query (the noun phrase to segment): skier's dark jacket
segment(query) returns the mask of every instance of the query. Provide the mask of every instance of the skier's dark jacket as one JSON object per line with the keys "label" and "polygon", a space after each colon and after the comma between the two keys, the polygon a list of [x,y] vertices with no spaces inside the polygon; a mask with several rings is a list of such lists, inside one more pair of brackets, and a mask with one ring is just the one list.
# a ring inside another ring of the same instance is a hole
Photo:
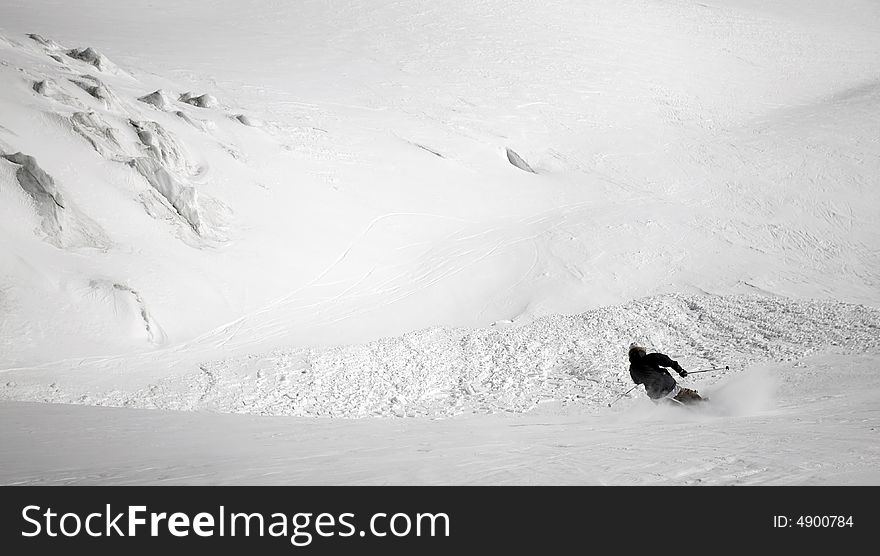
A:
{"label": "skier's dark jacket", "polygon": [[662,353],[655,353],[645,354],[643,349],[634,348],[629,350],[630,368],[630,375],[635,384],[643,384],[648,396],[653,399],[661,398],[671,392],[677,383],[665,367],[671,368],[680,374],[684,372],[678,363]]}

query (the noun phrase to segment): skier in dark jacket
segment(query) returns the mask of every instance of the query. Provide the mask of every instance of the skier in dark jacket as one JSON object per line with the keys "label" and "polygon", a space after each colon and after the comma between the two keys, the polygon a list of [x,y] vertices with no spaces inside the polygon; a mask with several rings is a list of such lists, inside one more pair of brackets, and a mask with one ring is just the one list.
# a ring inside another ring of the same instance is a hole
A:
{"label": "skier in dark jacket", "polygon": [[630,362],[630,375],[635,384],[643,384],[647,394],[654,402],[670,399],[683,404],[701,401],[706,401],[694,390],[679,387],[667,368],[675,370],[682,377],[686,377],[687,373],[678,363],[662,353],[647,353],[645,348],[633,343],[630,347],[628,355]]}

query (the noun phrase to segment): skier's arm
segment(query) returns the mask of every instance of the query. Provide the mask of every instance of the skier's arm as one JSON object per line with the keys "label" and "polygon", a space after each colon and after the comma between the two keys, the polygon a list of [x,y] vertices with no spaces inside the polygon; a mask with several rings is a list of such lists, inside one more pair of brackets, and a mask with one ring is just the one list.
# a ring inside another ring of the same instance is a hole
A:
{"label": "skier's arm", "polygon": [[673,360],[666,355],[661,353],[652,353],[645,356],[645,358],[660,366],[674,369],[678,374],[684,377],[687,373],[682,368],[678,362]]}

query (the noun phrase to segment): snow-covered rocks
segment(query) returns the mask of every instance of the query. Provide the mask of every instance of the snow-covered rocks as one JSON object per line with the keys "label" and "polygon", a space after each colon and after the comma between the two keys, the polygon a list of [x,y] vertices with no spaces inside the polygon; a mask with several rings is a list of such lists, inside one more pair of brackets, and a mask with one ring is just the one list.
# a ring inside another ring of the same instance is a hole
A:
{"label": "snow-covered rocks", "polygon": [[13,154],[4,154],[0,156],[13,163],[19,165],[16,176],[22,188],[36,201],[42,212],[54,214],[55,209],[64,209],[64,199],[55,184],[54,179],[41,168],[34,157],[18,152]]}
{"label": "snow-covered rocks", "polygon": [[131,120],[130,123],[136,132],[138,138],[150,155],[163,165],[170,171],[182,174],[188,173],[193,165],[189,160],[185,149],[179,140],[163,126],[154,121],[137,121]]}
{"label": "snow-covered rocks", "polygon": [[179,101],[201,108],[215,108],[219,104],[217,100],[213,95],[207,94],[196,95],[189,92],[185,92],[179,96]]}
{"label": "snow-covered rocks", "polygon": [[84,138],[101,156],[111,159],[116,159],[126,153],[119,135],[119,130],[105,120],[97,111],[77,111],[70,116],[70,124],[74,131]]}
{"label": "snow-covered rocks", "polygon": [[189,125],[196,129],[200,131],[204,131],[211,126],[207,126],[201,122],[193,119],[187,114],[184,111],[178,110],[173,114]]}
{"label": "snow-covered rocks", "polygon": [[103,279],[92,279],[88,285],[90,295],[103,302],[107,306],[113,308],[114,316],[121,327],[125,328],[125,332],[137,337],[144,336],[146,340],[153,344],[162,344],[165,340],[165,333],[153,317],[140,293],[128,285]]}
{"label": "snow-covered rocks", "polygon": [[13,154],[0,154],[0,159],[4,159],[15,166],[15,178],[22,190],[30,200],[33,212],[39,222],[39,229],[43,238],[56,247],[77,246],[84,246],[104,248],[108,243],[102,228],[85,215],[76,210],[69,201],[64,198],[55,181],[37,162],[35,157],[18,152]]}
{"label": "snow-covered rocks", "polygon": [[33,90],[39,94],[48,97],[53,95],[57,91],[57,87],[55,85],[51,80],[46,79],[44,80],[38,81],[33,84]]}
{"label": "snow-covered rocks", "polygon": [[[207,208],[201,206],[195,185],[204,183],[207,164],[194,162],[186,145],[186,129],[181,130],[173,120],[154,121],[163,117],[145,113],[146,106],[175,115],[185,123],[203,133],[211,134],[218,131],[218,123],[233,120],[238,124],[255,127],[263,124],[257,117],[240,114],[208,114],[206,119],[193,118],[191,110],[180,110],[175,106],[178,102],[190,107],[211,109],[220,106],[212,94],[183,93],[176,100],[162,87],[140,97],[131,93],[137,81],[115,66],[102,54],[92,47],[69,49],[39,35],[31,33],[30,37],[39,47],[25,46],[9,41],[9,48],[33,50],[56,57],[57,61],[71,63],[56,67],[35,66],[24,73],[32,79],[32,89],[38,95],[54,101],[59,105],[44,105],[44,110],[50,114],[50,121],[60,122],[63,129],[81,137],[102,157],[109,161],[124,163],[145,179],[157,196],[145,198],[143,191],[133,195],[152,217],[168,219],[161,207],[166,207],[190,229],[203,238],[221,239],[225,236],[217,230],[209,230],[209,223],[222,227],[231,216],[231,209],[220,200],[207,196],[203,198]],[[229,138],[217,141],[228,150]],[[91,68],[77,67],[76,61],[88,64]]]}
{"label": "snow-covered rocks", "polygon": [[106,57],[90,46],[82,49],[72,49],[66,52],[67,56],[81,61],[91,65],[98,69],[100,71],[104,71],[110,69],[110,64]]}
{"label": "snow-covered rocks", "polygon": [[233,118],[242,124],[249,127],[263,127],[263,122],[259,119],[246,115],[242,114],[238,114]]}
{"label": "snow-covered rocks", "polygon": [[[41,96],[55,101],[66,107],[82,110],[87,109],[91,109],[97,106],[106,107],[108,102],[113,102],[115,98],[110,96],[109,92],[101,92],[94,90],[95,94],[105,97],[100,99],[90,95],[87,100],[83,100],[82,95],[83,88],[65,79],[59,82],[51,78],[46,78],[34,82],[32,86],[33,91]],[[101,100],[100,106],[94,103],[94,100]]]}
{"label": "snow-covered rocks", "polygon": [[82,75],[77,78],[70,79],[71,84],[72,83],[87,93],[93,98],[101,102],[104,108],[112,110],[122,110],[122,105],[120,99],[99,79],[93,76],[87,75]]}
{"label": "snow-covered rocks", "polygon": [[60,50],[63,48],[58,43],[53,40],[45,38],[38,34],[32,33],[27,34],[28,38],[36,42],[46,48],[50,50]]}
{"label": "snow-covered rocks", "polygon": [[[222,241],[225,236],[219,232],[231,215],[231,209],[220,200],[198,194],[195,182],[202,183],[208,166],[194,161],[182,135],[174,120],[164,120],[165,126],[152,118],[163,118],[146,107],[175,114],[200,132],[216,129],[214,122],[203,123],[174,108],[176,103],[163,88],[141,96],[132,95],[134,81],[129,76],[114,66],[101,54],[92,48],[66,50],[56,43],[34,34],[32,38],[45,53],[65,55],[69,62],[75,60],[88,64],[105,75],[100,75],[82,67],[75,69],[77,63],[53,68],[35,66],[24,73],[31,79],[33,92],[59,104],[44,104],[43,108],[63,131],[70,132],[84,139],[97,154],[109,161],[125,164],[147,182],[149,189],[129,192],[129,198],[136,200],[151,217],[183,224],[184,233],[177,236],[194,246],[204,239]],[[47,200],[40,187],[51,187],[51,179],[47,175],[39,180],[21,177],[22,187],[38,200],[37,206],[44,219],[43,227],[48,235],[58,239],[62,225],[61,217]],[[213,95],[194,95],[187,93],[180,98],[187,105],[210,108],[218,105]],[[39,167],[24,159],[16,160],[39,173]],[[89,221],[83,214],[78,220]],[[11,43],[10,48],[22,48]]]}
{"label": "snow-covered rocks", "polygon": [[152,106],[163,111],[167,111],[172,109],[173,105],[171,100],[164,91],[160,89],[138,98],[139,101]]}
{"label": "snow-covered rocks", "polygon": [[197,234],[203,232],[197,192],[195,188],[182,183],[156,159],[147,157],[140,157],[130,160],[129,165],[137,171],[173,208],[176,212]]}
{"label": "snow-covered rocks", "polygon": [[518,154],[510,148],[506,148],[506,155],[509,162],[514,166],[524,171],[531,173],[536,173],[534,169]]}
{"label": "snow-covered rocks", "polygon": [[201,235],[206,231],[201,211],[197,190],[188,181],[188,176],[193,170],[194,164],[189,160],[185,150],[176,137],[155,121],[133,121],[129,122],[136,132],[146,155],[133,158],[128,164],[143,177],[155,191],[159,193],[192,230]]}

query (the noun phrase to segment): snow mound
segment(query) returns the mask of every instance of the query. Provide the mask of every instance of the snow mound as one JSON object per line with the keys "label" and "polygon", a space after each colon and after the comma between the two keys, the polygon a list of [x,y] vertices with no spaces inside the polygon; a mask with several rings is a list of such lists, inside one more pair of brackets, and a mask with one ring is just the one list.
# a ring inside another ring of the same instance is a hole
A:
{"label": "snow mound", "polygon": [[163,111],[171,110],[173,106],[171,101],[163,90],[159,89],[149,94],[138,98],[139,101],[145,103]]}
{"label": "snow mound", "polygon": [[187,92],[180,95],[179,100],[182,102],[201,108],[213,108],[219,105],[216,98],[209,94],[195,95],[189,92]]}
{"label": "snow mound", "polygon": [[509,162],[514,166],[524,171],[531,173],[537,173],[521,156],[511,149],[507,147],[506,151],[506,155]]}

